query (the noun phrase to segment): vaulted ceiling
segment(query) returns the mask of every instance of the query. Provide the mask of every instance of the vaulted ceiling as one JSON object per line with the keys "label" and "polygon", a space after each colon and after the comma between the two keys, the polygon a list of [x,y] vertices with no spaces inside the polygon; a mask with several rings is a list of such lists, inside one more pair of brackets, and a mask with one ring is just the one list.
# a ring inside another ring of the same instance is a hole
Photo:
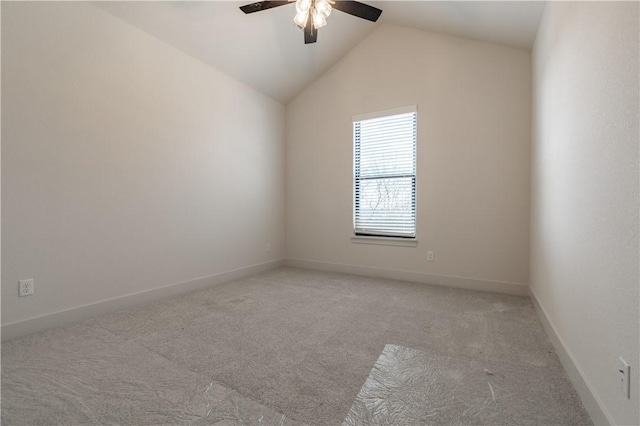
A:
{"label": "vaulted ceiling", "polygon": [[295,5],[287,5],[248,15],[239,10],[239,6],[252,1],[179,1],[167,2],[145,1],[122,1],[94,2],[97,6],[167,43],[285,104],[323,73],[379,25],[393,24],[507,45],[523,49],[531,49],[544,8],[544,2],[504,1],[491,2],[475,1],[368,1],[368,3],[383,10],[381,18],[375,24],[334,10],[328,18],[328,25],[320,30],[317,43],[304,45],[302,32],[292,22],[295,11]]}

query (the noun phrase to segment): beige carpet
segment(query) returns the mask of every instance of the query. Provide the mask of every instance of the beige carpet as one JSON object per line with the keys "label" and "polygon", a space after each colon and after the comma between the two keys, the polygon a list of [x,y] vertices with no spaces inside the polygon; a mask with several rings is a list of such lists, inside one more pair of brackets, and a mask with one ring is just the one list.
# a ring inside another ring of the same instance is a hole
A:
{"label": "beige carpet", "polygon": [[[76,325],[10,341],[2,344],[2,424],[212,424],[218,422],[253,424],[342,424],[387,344],[413,349],[449,371],[441,380],[461,379],[486,365],[497,374],[504,388],[518,391],[520,416],[507,404],[488,404],[495,398],[506,396],[496,389],[490,402],[489,386],[479,384],[477,398],[466,396],[472,413],[482,404],[493,424],[518,418],[520,424],[586,424],[590,421],[565,374],[527,297],[517,297],[292,268],[279,268],[263,274],[137,308],[102,316]],[[459,415],[460,405],[452,404],[448,412],[443,406],[425,424],[448,424]],[[543,395],[557,395],[553,405]],[[376,423],[372,418],[361,423]]]}

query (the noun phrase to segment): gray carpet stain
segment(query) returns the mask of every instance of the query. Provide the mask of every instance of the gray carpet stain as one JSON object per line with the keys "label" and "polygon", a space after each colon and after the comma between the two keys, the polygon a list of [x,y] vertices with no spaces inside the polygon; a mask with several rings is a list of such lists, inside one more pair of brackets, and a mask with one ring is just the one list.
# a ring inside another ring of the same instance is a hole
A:
{"label": "gray carpet stain", "polygon": [[463,359],[438,355],[394,345],[387,345],[371,371],[343,424],[347,426],[372,425],[442,424],[453,425],[590,425],[591,421],[584,410],[566,408],[580,406],[575,393],[565,378],[546,368],[532,367],[510,362],[475,359]]}

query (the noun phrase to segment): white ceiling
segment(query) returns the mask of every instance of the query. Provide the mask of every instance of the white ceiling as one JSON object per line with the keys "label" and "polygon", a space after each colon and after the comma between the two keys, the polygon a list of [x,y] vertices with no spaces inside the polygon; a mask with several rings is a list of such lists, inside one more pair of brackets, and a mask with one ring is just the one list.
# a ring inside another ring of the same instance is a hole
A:
{"label": "white ceiling", "polygon": [[388,23],[497,43],[525,49],[532,47],[544,7],[544,2],[506,1],[489,2],[477,1],[364,1],[384,11],[376,24],[336,11],[328,18],[328,25],[319,31],[317,44],[304,45],[302,32],[292,22],[295,6],[287,5],[248,15],[240,11],[238,7],[253,0],[243,1],[123,1],[95,2],[97,6],[171,45],[281,102],[286,103],[318,77],[379,25]]}

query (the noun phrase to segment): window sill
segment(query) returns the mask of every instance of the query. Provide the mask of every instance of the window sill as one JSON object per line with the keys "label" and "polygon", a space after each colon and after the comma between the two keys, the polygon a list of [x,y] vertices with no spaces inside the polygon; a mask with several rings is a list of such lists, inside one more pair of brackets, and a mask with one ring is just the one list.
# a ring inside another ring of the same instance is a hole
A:
{"label": "window sill", "polygon": [[385,237],[361,236],[352,236],[351,241],[356,244],[369,244],[380,245],[395,246],[412,247],[416,247],[418,243],[416,239]]}

